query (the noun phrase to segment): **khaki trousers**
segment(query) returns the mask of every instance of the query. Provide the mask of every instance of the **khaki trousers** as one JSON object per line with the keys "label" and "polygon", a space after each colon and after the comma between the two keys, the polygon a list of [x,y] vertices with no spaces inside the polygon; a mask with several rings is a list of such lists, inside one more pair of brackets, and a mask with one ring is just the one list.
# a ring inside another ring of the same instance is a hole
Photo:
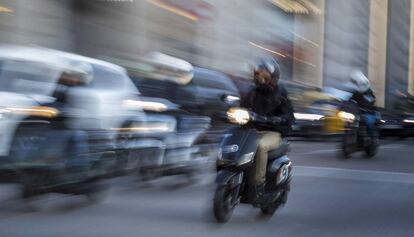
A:
{"label": "khaki trousers", "polygon": [[255,180],[255,185],[259,185],[264,183],[266,178],[267,165],[268,159],[268,152],[277,148],[281,145],[282,139],[281,134],[277,132],[264,132],[259,142],[258,150],[256,156],[255,175],[254,182]]}

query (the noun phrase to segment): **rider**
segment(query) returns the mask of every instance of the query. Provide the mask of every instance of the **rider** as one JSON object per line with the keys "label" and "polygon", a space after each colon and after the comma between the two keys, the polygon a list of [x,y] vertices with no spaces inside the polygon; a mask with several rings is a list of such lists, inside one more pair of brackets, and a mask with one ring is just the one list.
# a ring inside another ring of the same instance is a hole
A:
{"label": "rider", "polygon": [[79,169],[83,169],[83,167],[88,160],[81,156],[89,152],[88,139],[88,134],[78,127],[80,111],[76,103],[72,102],[73,98],[77,89],[92,82],[92,67],[88,64],[81,62],[75,62],[68,65],[66,69],[62,71],[58,80],[53,96],[55,99],[53,106],[59,110],[59,115],[52,124],[52,130],[49,135],[49,148],[54,147],[56,149],[48,149],[51,154],[54,154],[58,148],[65,145],[65,157],[69,158],[66,166],[75,169],[79,172]]}
{"label": "rider", "polygon": [[246,98],[242,101],[242,105],[252,111],[257,115],[262,117],[268,122],[268,126],[262,124],[254,126],[261,132],[261,137],[258,148],[253,179],[256,191],[256,197],[260,197],[264,192],[268,155],[268,151],[275,149],[280,146],[282,139],[289,131],[294,120],[293,108],[286,91],[278,82],[280,78],[280,68],[278,63],[273,59],[263,59],[254,67],[254,77],[255,87],[248,93]]}
{"label": "rider", "polygon": [[350,76],[351,82],[355,88],[352,95],[350,99],[356,102],[360,110],[362,111],[365,124],[367,125],[368,133],[373,136],[375,132],[375,124],[378,118],[378,111],[376,105],[375,107],[376,98],[372,90],[368,79],[362,72],[358,70],[354,70]]}

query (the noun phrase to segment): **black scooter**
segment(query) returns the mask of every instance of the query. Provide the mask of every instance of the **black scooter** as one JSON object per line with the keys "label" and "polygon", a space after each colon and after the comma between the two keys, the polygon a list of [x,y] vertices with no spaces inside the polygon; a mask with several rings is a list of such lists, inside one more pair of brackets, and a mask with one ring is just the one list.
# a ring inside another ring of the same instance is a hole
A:
{"label": "black scooter", "polygon": [[266,179],[265,194],[258,198],[251,178],[255,160],[256,153],[260,136],[259,132],[254,128],[253,124],[264,124],[268,122],[258,116],[252,116],[252,112],[239,108],[232,108],[227,113],[227,117],[230,122],[239,126],[232,128],[229,133],[222,142],[217,162],[217,173],[216,182],[217,186],[214,197],[214,214],[217,221],[222,222],[227,222],[231,217],[234,209],[240,203],[252,204],[254,207],[261,208],[263,214],[272,216],[278,208],[280,206],[286,203],[290,189],[290,184],[292,173],[292,163],[287,155],[291,147],[285,140],[280,147],[269,152],[269,156]]}
{"label": "black scooter", "polygon": [[376,130],[369,134],[368,131],[364,116],[368,116],[367,115],[369,111],[365,111],[359,108],[353,102],[349,102],[347,111],[340,111],[338,115],[345,123],[344,131],[341,144],[342,156],[343,158],[347,159],[351,157],[353,153],[360,152],[365,152],[366,158],[372,158],[377,154],[379,145],[378,137],[378,133]]}

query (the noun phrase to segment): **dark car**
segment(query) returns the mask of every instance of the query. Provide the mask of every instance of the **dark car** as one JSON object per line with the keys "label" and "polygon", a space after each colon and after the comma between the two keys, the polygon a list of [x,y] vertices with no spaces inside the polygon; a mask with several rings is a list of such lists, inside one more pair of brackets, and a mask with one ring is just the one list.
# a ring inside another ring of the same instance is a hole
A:
{"label": "dark car", "polygon": [[414,114],[403,114],[393,113],[382,109],[381,114],[381,119],[379,127],[380,135],[383,137],[397,137],[401,138],[412,137],[414,136]]}
{"label": "dark car", "polygon": [[194,74],[193,78],[188,84],[184,85],[179,84],[169,81],[163,80],[159,80],[131,75],[135,84],[139,89],[142,95],[151,97],[155,97],[167,99],[172,102],[178,104],[182,109],[198,115],[213,116],[219,112],[226,111],[230,106],[239,105],[240,95],[238,89],[229,77],[222,73],[212,70],[197,67],[193,70]]}

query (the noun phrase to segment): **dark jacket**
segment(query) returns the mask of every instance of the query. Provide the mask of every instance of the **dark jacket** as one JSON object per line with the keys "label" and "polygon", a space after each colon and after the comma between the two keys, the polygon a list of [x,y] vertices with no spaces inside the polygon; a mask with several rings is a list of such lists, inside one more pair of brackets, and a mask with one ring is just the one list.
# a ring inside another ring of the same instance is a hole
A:
{"label": "dark jacket", "polygon": [[259,115],[269,117],[279,117],[283,120],[280,126],[263,126],[257,125],[256,127],[258,130],[265,131],[267,130],[280,132],[282,136],[286,136],[289,132],[294,121],[294,113],[292,104],[288,97],[287,91],[279,85],[274,91],[267,90],[263,90],[258,88],[253,88],[243,100],[242,102],[242,106],[247,108]]}
{"label": "dark jacket", "polygon": [[353,100],[358,104],[359,108],[360,108],[366,112],[373,112],[377,111],[377,109],[375,105],[376,98],[371,89],[366,90],[368,91],[363,92],[359,92],[357,91],[353,92],[353,94],[351,98],[351,100]]}

